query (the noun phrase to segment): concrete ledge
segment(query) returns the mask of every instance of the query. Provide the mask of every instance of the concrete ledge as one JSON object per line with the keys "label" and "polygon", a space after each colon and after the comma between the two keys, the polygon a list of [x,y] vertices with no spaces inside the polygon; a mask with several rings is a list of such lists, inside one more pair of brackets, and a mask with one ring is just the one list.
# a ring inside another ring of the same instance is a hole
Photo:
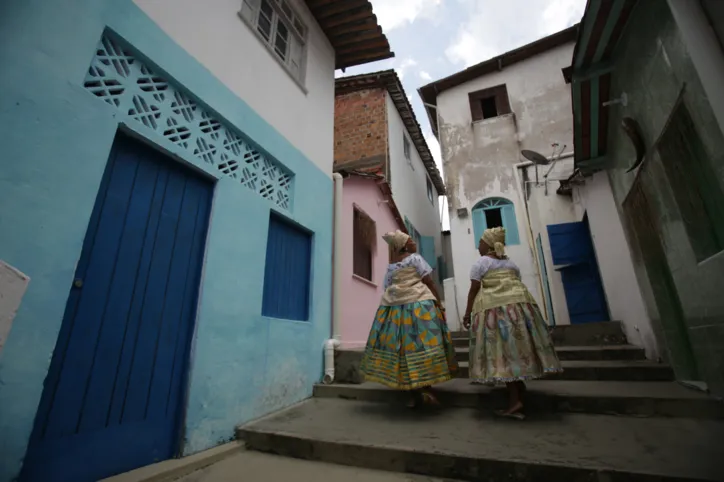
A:
{"label": "concrete ledge", "polygon": [[335,383],[350,383],[359,384],[364,382],[364,376],[359,370],[360,365],[364,351],[363,347],[358,349],[339,349],[335,351]]}
{"label": "concrete ledge", "polygon": [[[526,413],[579,413],[632,416],[637,417],[674,417],[709,420],[724,420],[724,403],[711,397],[688,390],[673,382],[587,382],[565,381],[536,381],[528,383],[528,392],[526,396]],[[506,407],[507,395],[504,389],[471,384],[468,380],[456,379],[432,388],[445,407],[496,409]],[[360,385],[316,385],[313,394],[317,398],[332,398],[403,405],[407,400],[407,393],[390,389],[378,384],[367,383]]]}
{"label": "concrete ledge", "polygon": [[719,442],[724,434],[724,423],[698,420],[625,418],[610,416],[572,414],[550,417],[531,417],[524,422],[500,419],[486,413],[468,409],[448,409],[440,411],[418,411],[372,403],[313,399],[296,408],[264,421],[239,428],[237,432],[249,449],[298,458],[361,467],[460,480],[478,481],[655,482],[718,481],[721,474]]}
{"label": "concrete ledge", "polygon": [[105,479],[101,482],[164,482],[174,480],[216,463],[239,452],[244,449],[244,444],[238,441],[234,441],[208,450],[179,459],[174,459],[143,467],[138,469]]}
{"label": "concrete ledge", "polygon": [[[610,346],[562,346],[556,348],[556,353],[561,361],[642,361],[646,360],[644,349],[631,345],[612,345]],[[457,360],[467,362],[469,359],[469,348],[466,344],[465,347],[456,347]]]}

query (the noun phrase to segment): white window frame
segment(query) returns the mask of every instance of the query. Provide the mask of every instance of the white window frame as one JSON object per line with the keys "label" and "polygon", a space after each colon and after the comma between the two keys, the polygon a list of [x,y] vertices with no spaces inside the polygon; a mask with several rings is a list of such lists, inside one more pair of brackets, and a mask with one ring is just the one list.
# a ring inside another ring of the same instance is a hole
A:
{"label": "white window frame", "polygon": [[403,132],[403,152],[406,159],[411,160],[411,143],[406,134],[406,133]]}
{"label": "white window frame", "polygon": [[427,195],[430,202],[434,204],[434,197],[433,186],[431,180],[429,176],[426,176],[426,185]]}
{"label": "white window frame", "polygon": [[[243,0],[239,16],[247,25],[275,59],[306,94],[305,86],[307,49],[307,37],[309,30],[301,16],[291,4],[291,0]],[[272,9],[272,14],[269,38],[266,38],[259,28],[259,23],[263,13],[261,9],[262,2],[267,3]],[[286,46],[283,59],[275,47],[280,22],[286,28],[287,32]],[[295,41],[299,50],[297,61],[295,63],[292,51]]]}

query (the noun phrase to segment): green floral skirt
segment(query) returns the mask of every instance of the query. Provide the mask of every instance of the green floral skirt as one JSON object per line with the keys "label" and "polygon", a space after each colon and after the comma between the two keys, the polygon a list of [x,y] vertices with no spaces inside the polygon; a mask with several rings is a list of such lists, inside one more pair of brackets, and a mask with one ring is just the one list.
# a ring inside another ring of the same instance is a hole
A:
{"label": "green floral skirt", "polygon": [[458,370],[454,349],[449,331],[441,312],[432,299],[398,306],[380,306],[372,326],[361,365],[361,370],[365,375],[367,381],[376,382],[398,389],[409,390],[428,386],[451,379]]}
{"label": "green floral skirt", "polygon": [[562,372],[562,368],[549,335],[546,323],[536,305],[529,303],[517,303],[486,310],[482,313],[474,313],[470,335],[470,378],[477,383],[506,382],[539,378],[546,374]]}

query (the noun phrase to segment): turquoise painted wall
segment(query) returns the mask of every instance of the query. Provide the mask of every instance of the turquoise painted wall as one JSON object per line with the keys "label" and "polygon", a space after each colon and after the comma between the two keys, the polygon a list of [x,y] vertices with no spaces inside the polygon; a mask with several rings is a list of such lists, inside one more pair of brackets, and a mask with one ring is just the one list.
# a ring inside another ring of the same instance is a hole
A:
{"label": "turquoise painted wall", "polygon": [[[129,0],[75,0],[71,2],[50,2],[39,0],[4,0],[0,6],[0,229],[0,257],[32,278],[0,359],[0,481],[9,481],[19,472],[61,322],[70,285],[98,188],[116,130],[123,123],[161,148],[217,178],[192,361],[184,446],[188,454],[231,439],[235,425],[309,397],[322,372],[322,346],[330,327],[332,180],[168,37]],[[293,209],[288,216],[314,233],[311,316],[308,323],[263,318],[260,314],[267,228],[272,203],[184,153],[172,143],[134,121],[83,89],[83,81],[98,42],[105,28],[113,30],[165,72],[295,173]],[[244,61],[232,55],[230,61]]]}

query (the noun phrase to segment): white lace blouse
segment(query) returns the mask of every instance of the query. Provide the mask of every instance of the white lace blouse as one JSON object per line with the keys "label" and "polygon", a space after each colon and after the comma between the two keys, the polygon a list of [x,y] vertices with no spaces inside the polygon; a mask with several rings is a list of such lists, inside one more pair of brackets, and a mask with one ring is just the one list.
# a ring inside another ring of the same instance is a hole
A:
{"label": "white lace blouse", "polygon": [[393,273],[397,270],[411,266],[415,267],[418,274],[422,278],[432,273],[433,270],[421,255],[414,253],[397,263],[389,264],[387,270],[384,282],[384,287],[385,289],[390,286]]}
{"label": "white lace blouse", "polygon": [[498,269],[507,269],[514,270],[520,279],[520,270],[516,264],[509,259],[499,259],[489,256],[481,256],[474,264],[470,272],[470,280],[480,281],[482,278],[488,271]]}

